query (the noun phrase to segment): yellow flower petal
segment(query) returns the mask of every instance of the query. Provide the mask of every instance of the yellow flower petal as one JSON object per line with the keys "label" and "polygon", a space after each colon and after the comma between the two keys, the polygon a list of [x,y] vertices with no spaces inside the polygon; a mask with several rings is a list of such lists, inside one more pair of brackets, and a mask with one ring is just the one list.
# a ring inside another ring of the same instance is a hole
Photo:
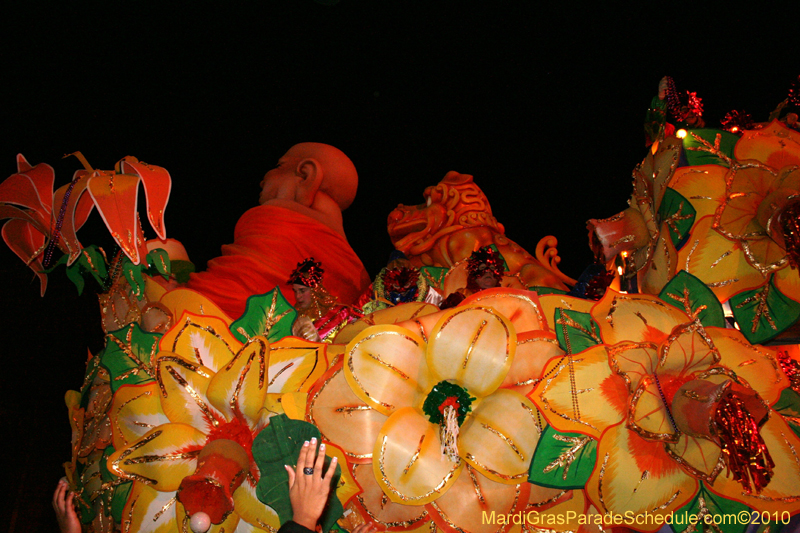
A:
{"label": "yellow flower petal", "polygon": [[638,280],[640,289],[643,293],[654,294],[659,294],[668,281],[673,277],[677,267],[677,252],[669,235],[669,230],[667,224],[665,223],[661,225],[660,232],[655,242],[655,248],[652,255],[644,267],[638,274]]}
{"label": "yellow flower petal", "polygon": [[648,440],[673,440],[677,437],[677,433],[670,423],[665,402],[660,393],[654,375],[643,377],[630,400],[629,414],[627,424],[630,429]]}
{"label": "yellow flower petal", "polygon": [[688,166],[677,169],[669,186],[687,199],[696,210],[696,220],[708,215],[715,215],[716,209],[725,201],[726,183],[725,179],[728,169],[719,165],[704,165],[700,166]]}
{"label": "yellow flower petal", "polygon": [[114,396],[109,414],[110,423],[113,429],[113,447],[118,450],[137,440],[150,430],[158,426],[169,423],[169,420],[161,408],[160,393],[157,382],[150,382],[143,385],[131,385],[120,387]]}
{"label": "yellow flower petal", "polygon": [[657,345],[645,342],[623,342],[607,347],[610,364],[613,370],[622,376],[628,384],[631,393],[637,389],[642,378],[655,372],[658,361],[658,354]]}
{"label": "yellow flower petal", "polygon": [[[587,494],[600,511],[621,514],[629,511],[636,516],[646,513],[662,517],[686,505],[693,497],[698,489],[698,481],[683,471],[678,465],[664,450],[663,444],[642,439],[620,424],[608,429],[598,444],[596,466],[586,485]],[[651,521],[634,526],[646,532],[656,532],[664,524],[656,524]]]}
{"label": "yellow flower petal", "polygon": [[777,169],[792,165],[800,165],[800,134],[776,119],[764,128],[756,130],[745,130],[741,139],[736,143],[734,153],[738,160],[753,159],[760,161]]}
{"label": "yellow flower petal", "polygon": [[424,507],[393,502],[386,496],[376,480],[371,464],[354,465],[353,476],[362,489],[361,493],[356,496],[359,510],[382,528],[408,528],[418,526],[431,520],[429,514]]}
{"label": "yellow flower petal", "polygon": [[789,381],[777,362],[777,354],[775,350],[763,346],[750,344],[739,331],[733,329],[719,328],[707,328],[707,332],[720,354],[720,364],[734,371],[739,378],[743,378],[759,395],[767,404],[772,405],[778,400],[783,389],[789,386]]}
{"label": "yellow flower petal", "polygon": [[467,531],[471,533],[491,533],[508,529],[502,526],[502,519],[493,521],[486,519],[493,512],[504,518],[518,513],[524,509],[530,488],[529,484],[511,484],[499,483],[485,477],[467,465],[465,471],[444,495],[426,506],[431,509],[432,518],[440,527],[455,531]]}
{"label": "yellow flower petal", "polygon": [[280,526],[280,521],[275,510],[258,500],[254,486],[251,486],[249,480],[245,480],[233,493],[234,507],[234,513],[250,525],[259,529],[270,531],[271,528],[278,529]]}
{"label": "yellow flower petal", "polygon": [[160,491],[174,491],[178,489],[183,478],[194,473],[196,468],[196,457],[206,440],[206,435],[194,428],[184,424],[171,423],[160,426],[152,430],[126,448],[117,451],[109,457],[107,462],[109,470],[118,476],[145,483]]}
{"label": "yellow flower petal", "polygon": [[604,296],[592,309],[592,316],[599,326],[602,339],[605,344],[612,345],[622,342],[645,342],[660,344],[669,334],[676,325],[687,322],[691,319],[684,313],[653,296],[645,295],[628,295],[609,290]]}
{"label": "yellow flower petal", "polygon": [[381,428],[386,421],[387,417],[363,401],[353,393],[345,378],[341,362],[326,373],[309,392],[308,415],[307,420],[317,426],[326,441],[334,442],[344,450],[350,462],[365,462],[371,460],[373,448]]}
{"label": "yellow flower petal", "polygon": [[121,531],[133,531],[141,533],[179,533],[179,523],[176,518],[176,509],[178,505],[175,492],[162,492],[155,490],[140,482],[134,482],[122,514]]}
{"label": "yellow flower petal", "polygon": [[453,380],[467,388],[470,394],[480,398],[491,394],[504,380],[512,363],[516,346],[516,335],[513,327],[507,319],[489,308],[467,306],[451,309],[443,314],[433,331],[427,348],[427,362],[435,382],[443,380]]}
{"label": "yellow flower petal", "polygon": [[775,187],[779,180],[777,173],[773,170],[760,165],[745,164],[731,169],[727,179],[732,181],[724,206],[718,214],[716,219],[721,233],[730,238],[751,238],[756,234],[762,233],[764,229],[758,222],[757,217],[760,204]]}
{"label": "yellow flower petal", "polygon": [[587,508],[588,503],[584,490],[569,490],[547,489],[551,492],[558,491],[542,503],[542,499],[539,495],[544,488],[532,485],[530,498],[525,510],[526,523],[523,531],[534,533],[541,531],[566,532],[576,532],[587,533],[594,530],[585,529],[586,516],[591,512]]}
{"label": "yellow flower petal", "polygon": [[689,239],[679,252],[678,267],[697,277],[710,288],[721,302],[727,301],[730,297],[739,292],[762,285],[766,281],[762,275],[748,263],[740,243],[729,240],[713,229],[713,217],[706,217],[695,223]]}
{"label": "yellow flower petal", "polygon": [[190,425],[206,433],[223,418],[222,414],[212,406],[206,395],[209,384],[214,374],[210,369],[190,362],[170,352],[161,352],[156,364],[157,368],[157,382],[160,388],[162,409],[170,421]]}
{"label": "yellow flower petal", "polygon": [[431,502],[446,492],[460,474],[464,464],[461,460],[455,463],[442,454],[439,436],[439,426],[432,424],[420,413],[413,408],[407,407],[396,410],[383,426],[376,442],[373,454],[373,472],[385,494],[393,501],[410,505],[421,505]]}
{"label": "yellow flower petal", "polygon": [[172,313],[173,317],[180,317],[186,312],[190,313],[197,316],[216,317],[224,321],[225,323],[230,324],[233,320],[229,317],[215,304],[209,299],[197,292],[190,289],[180,288],[168,291],[161,297],[160,302],[166,306]]}
{"label": "yellow flower petal", "polygon": [[722,453],[721,448],[712,441],[702,438],[692,437],[685,434],[680,434],[676,443],[665,443],[666,450],[673,458],[679,464],[695,476],[713,483],[723,466],[720,460]]}
{"label": "yellow flower petal", "polygon": [[719,352],[702,326],[697,323],[690,323],[676,328],[660,348],[660,359],[657,372],[661,381],[661,387],[667,386],[666,380],[676,377],[684,378],[695,372],[701,372],[718,363],[720,357]]}
{"label": "yellow flower petal", "polygon": [[[538,384],[531,397],[552,426],[563,432],[580,432],[598,439],[605,428],[618,423],[625,419],[629,393],[627,385],[622,377],[612,372],[608,362],[608,357],[605,346],[598,345],[573,356],[571,366],[568,357],[553,361],[547,366],[543,380]],[[571,367],[575,379],[569,376]]]}
{"label": "yellow flower petal", "polygon": [[270,352],[268,373],[269,379],[268,392],[273,393],[306,392],[327,369],[327,361],[326,350],[329,345],[324,343],[312,343],[296,337],[285,337],[278,341],[270,344]]}
{"label": "yellow flower petal", "polygon": [[530,400],[511,390],[499,389],[493,394],[483,399],[468,417],[460,429],[458,445],[460,455],[477,470],[488,478],[501,483],[514,484],[526,481],[531,460],[541,432],[541,423],[537,409]]}
{"label": "yellow flower petal", "polygon": [[348,382],[356,395],[379,412],[389,415],[398,408],[414,404],[420,396],[427,392],[419,382],[419,378],[424,374],[424,361],[425,345],[420,337],[408,330],[394,325],[383,325],[369,328],[358,335],[348,344],[345,365],[345,374]]}
{"label": "yellow flower petal", "polygon": [[205,366],[216,372],[225,365],[229,363],[235,353],[241,348],[242,344],[230,334],[227,323],[218,318],[207,316],[201,316],[185,313],[167,333],[161,338],[159,345],[162,352],[169,351],[176,353],[188,361]]}
{"label": "yellow flower petal", "polygon": [[266,338],[257,336],[249,340],[226,366],[222,367],[211,380],[208,386],[207,397],[210,403],[224,415],[228,421],[242,416],[251,428],[256,427],[266,413],[261,410],[267,393],[267,368],[269,356],[269,344]]}
{"label": "yellow flower petal", "polygon": [[551,294],[539,295],[539,301],[542,307],[547,324],[547,329],[553,330],[554,326],[554,318],[556,308],[560,308],[576,312],[589,313],[594,305],[595,301],[565,295]]}

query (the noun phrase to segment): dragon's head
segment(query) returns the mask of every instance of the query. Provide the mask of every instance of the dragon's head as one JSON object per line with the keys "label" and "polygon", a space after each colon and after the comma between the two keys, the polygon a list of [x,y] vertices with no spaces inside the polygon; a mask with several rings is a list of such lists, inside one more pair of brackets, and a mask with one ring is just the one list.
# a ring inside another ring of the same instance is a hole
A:
{"label": "dragon's head", "polygon": [[504,233],[504,227],[497,222],[491,212],[491,208],[485,195],[473,180],[473,176],[450,171],[436,186],[427,187],[424,192],[426,203],[414,206],[400,205],[390,213],[387,223],[389,234],[395,248],[410,256],[420,254],[430,249],[440,237],[468,227],[487,226],[499,233]]}

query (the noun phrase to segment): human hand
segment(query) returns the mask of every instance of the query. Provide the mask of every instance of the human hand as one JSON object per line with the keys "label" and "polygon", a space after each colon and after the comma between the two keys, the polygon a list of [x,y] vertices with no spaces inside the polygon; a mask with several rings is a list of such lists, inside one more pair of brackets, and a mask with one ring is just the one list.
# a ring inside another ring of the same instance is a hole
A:
{"label": "human hand", "polygon": [[75,493],[68,490],[68,484],[65,478],[59,479],[59,482],[53,496],[52,504],[55,511],[61,533],[80,533],[82,528],[73,504]]}
{"label": "human hand", "polygon": [[293,515],[293,521],[313,531],[325,507],[331,487],[331,482],[336,469],[337,457],[332,458],[327,471],[323,474],[325,455],[325,444],[320,444],[319,451],[316,453],[316,438],[312,438],[310,442],[306,441],[301,450],[298,458],[296,467],[285,466],[289,477],[289,492]]}

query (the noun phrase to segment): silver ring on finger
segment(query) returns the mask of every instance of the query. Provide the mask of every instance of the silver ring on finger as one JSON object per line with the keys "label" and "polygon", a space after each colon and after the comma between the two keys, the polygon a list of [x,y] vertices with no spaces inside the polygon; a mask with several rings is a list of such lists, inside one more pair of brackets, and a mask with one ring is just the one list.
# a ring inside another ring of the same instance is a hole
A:
{"label": "silver ring on finger", "polygon": [[313,475],[314,471],[314,469],[310,467],[304,467],[303,469],[303,473],[306,475]]}

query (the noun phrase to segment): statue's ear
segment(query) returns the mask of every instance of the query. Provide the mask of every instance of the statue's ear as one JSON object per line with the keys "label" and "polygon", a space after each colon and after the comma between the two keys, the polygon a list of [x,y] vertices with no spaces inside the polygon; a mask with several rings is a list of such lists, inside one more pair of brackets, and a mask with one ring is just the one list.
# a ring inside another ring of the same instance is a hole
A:
{"label": "statue's ear", "polygon": [[321,165],[316,159],[310,158],[306,158],[299,162],[296,170],[296,174],[299,179],[296,196],[295,200],[302,205],[310,208],[321,186],[323,177],[323,170]]}

